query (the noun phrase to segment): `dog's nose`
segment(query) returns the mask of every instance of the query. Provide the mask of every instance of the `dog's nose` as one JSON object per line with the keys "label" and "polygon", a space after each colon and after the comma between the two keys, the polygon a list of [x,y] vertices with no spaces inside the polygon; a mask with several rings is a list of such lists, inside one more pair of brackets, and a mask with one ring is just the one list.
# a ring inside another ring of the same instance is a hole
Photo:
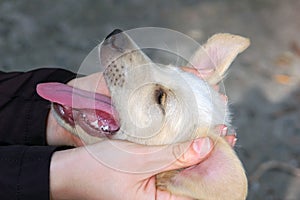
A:
{"label": "dog's nose", "polygon": [[[117,72],[124,72],[129,65],[125,66],[124,62],[125,63],[130,63],[130,66],[139,66],[142,64],[150,63],[150,59],[144,54],[138,46],[131,38],[128,32],[119,29],[115,29],[115,30],[111,32],[101,44],[99,47],[100,60],[100,64],[105,67],[109,67],[114,61],[115,68],[120,67]],[[115,72],[111,73],[112,77]],[[115,69],[110,69],[113,70]]]}
{"label": "dog's nose", "polygon": [[121,30],[120,29],[116,29],[110,33],[105,39],[102,45],[104,48],[108,47],[108,49],[106,51],[113,51],[109,53],[111,54],[112,53],[123,53],[129,50],[136,49],[136,48],[132,43],[128,36]]}
{"label": "dog's nose", "polygon": [[108,35],[105,39],[103,43],[104,46],[107,46],[113,49],[113,50],[117,50],[117,52],[123,52],[127,45],[126,44],[126,36],[122,33],[123,31],[119,29],[116,29]]}
{"label": "dog's nose", "polygon": [[116,30],[113,30],[110,34],[106,36],[105,40],[106,40],[113,36],[114,35],[118,34],[123,32],[123,31],[119,29],[114,29]]}

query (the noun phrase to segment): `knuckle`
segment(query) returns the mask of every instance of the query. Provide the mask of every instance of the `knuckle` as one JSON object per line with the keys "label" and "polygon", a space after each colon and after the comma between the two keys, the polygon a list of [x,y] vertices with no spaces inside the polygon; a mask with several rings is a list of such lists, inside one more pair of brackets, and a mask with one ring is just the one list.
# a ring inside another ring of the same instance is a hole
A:
{"label": "knuckle", "polygon": [[181,164],[185,164],[189,162],[190,160],[191,162],[191,156],[189,156],[189,146],[182,144],[178,144],[173,147],[173,154],[177,162]]}

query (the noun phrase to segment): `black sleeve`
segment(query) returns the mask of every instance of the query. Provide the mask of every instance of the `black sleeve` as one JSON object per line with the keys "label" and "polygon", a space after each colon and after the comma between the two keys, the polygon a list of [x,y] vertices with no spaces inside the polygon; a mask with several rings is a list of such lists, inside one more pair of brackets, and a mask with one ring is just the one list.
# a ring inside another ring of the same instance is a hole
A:
{"label": "black sleeve", "polygon": [[20,200],[27,199],[49,199],[49,169],[52,152],[60,149],[57,147],[46,146],[46,137],[45,133],[47,117],[50,106],[49,102],[39,97],[36,92],[36,84],[43,82],[67,82],[77,76],[73,73],[60,69],[41,69],[23,73],[8,73],[0,72],[0,164],[0,199],[16,199]]}

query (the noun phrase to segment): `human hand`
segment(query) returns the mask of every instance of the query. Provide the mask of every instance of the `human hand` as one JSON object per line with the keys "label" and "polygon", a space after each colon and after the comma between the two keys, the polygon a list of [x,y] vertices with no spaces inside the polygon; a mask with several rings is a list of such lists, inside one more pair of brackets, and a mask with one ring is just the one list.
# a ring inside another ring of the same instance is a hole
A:
{"label": "human hand", "polygon": [[91,199],[130,200],[137,199],[142,200],[150,199],[163,200],[167,199],[174,200],[189,200],[189,198],[171,195],[169,192],[158,190],[155,184],[155,175],[161,172],[187,167],[198,163],[204,160],[209,154],[213,148],[212,141],[208,138],[200,138],[190,142],[164,146],[145,146],[122,141],[114,141],[108,140],[100,142],[96,144],[69,150],[55,152],[52,157],[50,169],[50,192],[52,200],[67,199]]}

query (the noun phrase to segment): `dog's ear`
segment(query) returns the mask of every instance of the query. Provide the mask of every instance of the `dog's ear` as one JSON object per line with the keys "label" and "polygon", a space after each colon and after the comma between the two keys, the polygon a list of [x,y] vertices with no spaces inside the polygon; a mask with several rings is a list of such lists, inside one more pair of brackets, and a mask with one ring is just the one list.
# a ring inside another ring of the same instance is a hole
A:
{"label": "dog's ear", "polygon": [[221,81],[230,65],[238,54],[245,50],[250,44],[250,40],[241,36],[224,33],[219,33],[221,34],[216,34],[209,38],[206,44],[199,48],[189,61],[191,65],[199,71],[204,80],[207,80],[211,84],[216,84]]}
{"label": "dog's ear", "polygon": [[151,61],[140,49],[132,40],[128,35],[121,30],[117,29],[116,29],[107,36],[103,42],[99,47],[100,60],[101,64],[105,67],[109,67],[112,63],[119,63],[117,64],[124,67],[136,67],[151,62]]}

